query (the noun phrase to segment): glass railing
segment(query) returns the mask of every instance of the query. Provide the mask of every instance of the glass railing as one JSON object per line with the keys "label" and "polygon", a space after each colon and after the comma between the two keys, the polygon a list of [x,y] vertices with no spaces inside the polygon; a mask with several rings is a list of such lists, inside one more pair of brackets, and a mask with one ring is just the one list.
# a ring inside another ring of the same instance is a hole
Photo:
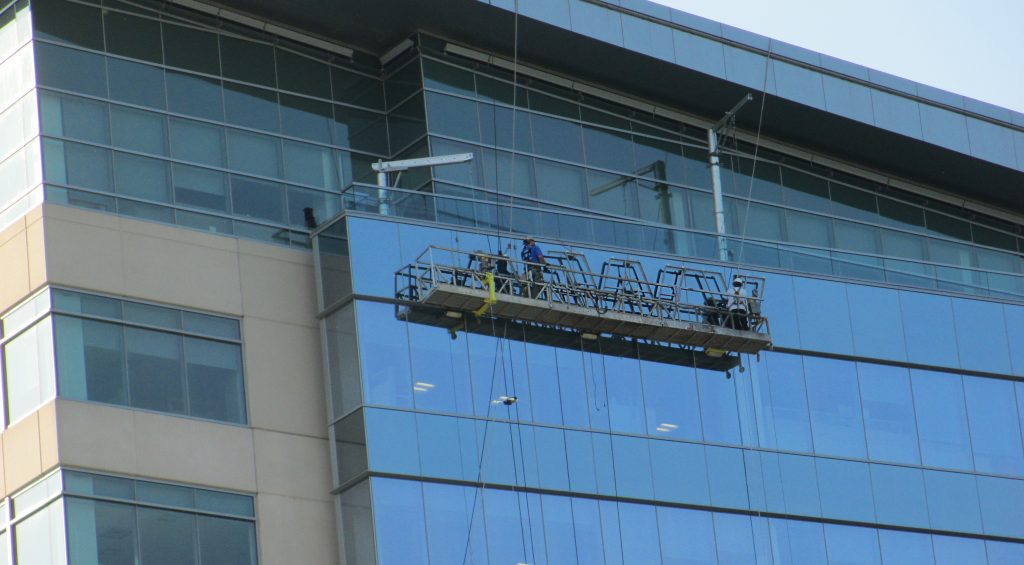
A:
{"label": "glass railing", "polygon": [[[563,209],[542,209],[515,204],[439,195],[431,192],[379,187],[374,185],[353,184],[342,193],[343,209],[462,226],[492,231],[528,234],[553,242],[571,242],[685,256],[713,262],[717,260],[716,235],[712,233],[591,215]],[[875,281],[923,288],[944,290],[975,295],[1024,299],[1024,278],[1021,274],[800,245],[731,236],[725,236],[731,259],[755,266]]]}

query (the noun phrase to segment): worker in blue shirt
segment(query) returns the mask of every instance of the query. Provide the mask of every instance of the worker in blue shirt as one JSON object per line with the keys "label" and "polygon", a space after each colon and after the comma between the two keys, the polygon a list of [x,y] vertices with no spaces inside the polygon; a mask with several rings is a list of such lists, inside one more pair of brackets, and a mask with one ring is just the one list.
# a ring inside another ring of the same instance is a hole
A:
{"label": "worker in blue shirt", "polygon": [[536,286],[543,283],[543,266],[546,265],[546,260],[540,248],[536,243],[535,239],[531,237],[527,237],[523,239],[523,246],[521,252],[521,259],[526,265],[526,275],[527,279],[526,290],[528,296],[534,297]]}

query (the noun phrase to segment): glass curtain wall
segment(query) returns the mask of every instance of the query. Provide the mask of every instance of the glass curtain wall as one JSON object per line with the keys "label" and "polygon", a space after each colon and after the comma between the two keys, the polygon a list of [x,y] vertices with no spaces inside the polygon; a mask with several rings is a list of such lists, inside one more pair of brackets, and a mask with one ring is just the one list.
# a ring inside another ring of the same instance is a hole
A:
{"label": "glass curtain wall", "polygon": [[[434,168],[435,194],[427,219],[532,233],[543,228],[523,218],[487,218],[474,203],[458,200],[502,201],[543,208],[564,207],[706,232],[714,231],[704,130],[627,108],[519,74],[515,88],[511,72],[444,54],[444,42],[422,36],[421,45],[427,119],[432,155],[471,151],[476,157],[470,164]],[[983,217],[861,178],[763,149],[755,166],[752,145],[730,141],[723,156],[723,178],[732,258],[741,262],[975,293],[1023,293],[1020,231],[1010,223]],[[688,255],[700,254],[692,245],[675,246],[671,251]],[[562,238],[581,240],[578,229],[557,230]],[[638,242],[629,246],[644,248],[650,244]]]}
{"label": "glass curtain wall", "polygon": [[[1021,306],[794,276],[768,275],[764,306],[778,349],[742,359],[746,370],[725,373],[649,360],[642,355],[612,356],[582,339],[575,348],[532,344],[525,334],[466,333],[405,321],[392,303],[396,268],[415,260],[427,245],[494,252],[507,249],[508,237],[352,217],[323,231],[317,241],[333,423],[331,427],[347,550],[359,562],[443,562],[452,555],[468,555],[469,562],[560,562],[569,555],[591,562],[673,562],[682,551],[705,563],[798,562],[871,563],[880,562],[943,563],[947,552],[980,557],[980,564],[1024,551],[1024,522],[1014,509],[1024,503],[1024,388],[1011,346],[1023,319]],[[366,526],[370,507],[377,537],[358,542],[347,536]],[[598,266],[614,254],[597,248],[573,248]],[[666,260],[633,255],[651,275]],[[595,518],[579,522],[578,504],[598,508]],[[682,537],[702,547],[684,550],[676,546]],[[372,478],[380,474],[410,481]]]}
{"label": "glass curtain wall", "polygon": [[[205,565],[255,565],[258,559],[253,496],[72,471],[58,471],[0,503],[0,563],[26,565],[129,565],[140,563],[165,563]],[[13,511],[8,528],[8,507]]]}
{"label": "glass curtain wall", "polygon": [[3,381],[6,386],[6,423],[14,423],[54,397],[102,403],[239,424],[247,423],[239,320],[59,289],[47,289],[3,317]]}
{"label": "glass curtain wall", "polygon": [[8,225],[42,200],[42,192],[38,188],[42,181],[37,100],[33,50],[31,40],[31,16],[27,0],[7,3],[0,13],[0,228]]}
{"label": "glass curtain wall", "polygon": [[204,230],[286,244],[308,245],[307,208],[318,222],[334,216],[340,210],[340,191],[353,182],[373,179],[368,163],[390,154],[384,86],[377,63],[357,56],[351,61],[229,23],[187,13],[188,18],[176,16],[175,8],[153,9],[121,4],[99,8],[98,2],[34,1],[35,51],[48,200]]}

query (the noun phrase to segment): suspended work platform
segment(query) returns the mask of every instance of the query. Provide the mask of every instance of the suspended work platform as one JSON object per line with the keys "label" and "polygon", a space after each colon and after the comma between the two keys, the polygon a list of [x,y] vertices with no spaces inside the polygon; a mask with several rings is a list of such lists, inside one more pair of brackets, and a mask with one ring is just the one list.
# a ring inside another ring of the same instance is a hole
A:
{"label": "suspended work platform", "polygon": [[[407,305],[398,308],[398,316],[409,321],[445,327],[449,330],[501,335],[554,346],[589,349],[587,342],[600,342],[599,349],[603,353],[713,369],[726,370],[739,363],[738,353],[757,353],[772,344],[767,321],[760,315],[764,292],[764,278],[744,276],[742,291],[730,301],[722,273],[673,265],[662,266],[653,282],[648,279],[640,262],[626,259],[608,259],[595,274],[582,254],[567,252],[550,253],[544,267],[485,252],[468,252],[431,246],[413,263],[396,272],[396,296]],[[728,308],[741,301],[746,313]]]}

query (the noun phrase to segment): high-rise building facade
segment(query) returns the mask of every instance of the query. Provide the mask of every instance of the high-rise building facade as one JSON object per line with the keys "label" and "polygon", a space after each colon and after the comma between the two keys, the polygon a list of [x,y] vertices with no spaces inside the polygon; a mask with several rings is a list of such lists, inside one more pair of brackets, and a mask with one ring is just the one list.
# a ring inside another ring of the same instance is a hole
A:
{"label": "high-rise building facade", "polygon": [[[1024,115],[894,77],[640,0],[265,1],[19,0],[0,11],[0,310],[3,382],[0,433],[0,565],[242,564],[1000,564],[1024,563],[1024,144]],[[465,154],[458,162],[377,175],[373,163]],[[746,284],[748,316],[730,316],[723,301],[734,276]],[[550,264],[534,271],[518,260],[523,238],[535,237]]]}

